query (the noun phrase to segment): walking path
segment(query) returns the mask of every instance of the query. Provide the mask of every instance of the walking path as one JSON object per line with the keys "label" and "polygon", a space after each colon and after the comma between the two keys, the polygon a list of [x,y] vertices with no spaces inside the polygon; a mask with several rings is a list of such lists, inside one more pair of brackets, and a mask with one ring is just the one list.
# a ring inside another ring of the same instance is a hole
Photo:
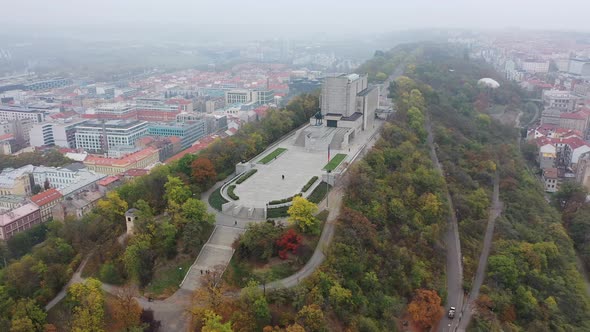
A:
{"label": "walking path", "polygon": [[489,254],[491,249],[492,241],[496,219],[502,214],[503,206],[499,199],[499,176],[497,171],[494,178],[492,203],[490,207],[487,229],[484,238],[484,242],[478,265],[478,267],[470,295],[468,300],[462,308],[459,314],[459,323],[457,331],[465,331],[469,324],[474,310],[474,305],[479,295],[480,288],[485,277]]}
{"label": "walking path", "polygon": [[84,268],[92,253],[86,256],[77,269],[70,280],[54,298],[44,307],[46,312],[51,309],[65,297],[67,293],[67,289],[73,284],[79,283],[83,280],[81,277],[81,272]]}

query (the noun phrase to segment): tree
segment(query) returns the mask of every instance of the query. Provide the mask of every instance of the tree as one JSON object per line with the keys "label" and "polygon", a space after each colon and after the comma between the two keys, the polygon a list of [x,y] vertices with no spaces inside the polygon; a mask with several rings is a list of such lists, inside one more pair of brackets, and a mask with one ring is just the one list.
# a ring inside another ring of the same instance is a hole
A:
{"label": "tree", "polygon": [[316,304],[312,304],[303,307],[298,313],[296,317],[298,323],[304,327],[311,332],[321,332],[326,330],[325,326],[325,322],[323,313],[320,307]]}
{"label": "tree", "polygon": [[97,204],[101,212],[101,214],[107,216],[108,220],[114,221],[118,219],[123,220],[125,213],[128,209],[128,203],[121,199],[117,191],[111,191],[106,194],[106,197],[100,200]]}
{"label": "tree", "polygon": [[252,258],[261,261],[266,261],[272,257],[275,252],[275,244],[282,232],[281,228],[265,222],[266,223],[252,223],[248,224],[246,231],[243,235],[240,236],[238,244],[238,253],[241,257],[248,258]]}
{"label": "tree", "polygon": [[179,177],[169,176],[167,178],[168,180],[164,187],[165,187],[165,197],[169,204],[174,203],[180,206],[189,199],[192,195],[188,188],[182,181]]}
{"label": "tree", "polygon": [[72,285],[68,290],[68,301],[72,307],[72,331],[77,332],[100,332],[104,331],[103,327],[104,311],[104,296],[101,282],[93,278],[89,278],[85,282]]}
{"label": "tree", "polygon": [[123,261],[128,274],[133,279],[139,281],[140,285],[144,285],[148,283],[151,278],[151,276],[154,260],[154,255],[151,249],[151,236],[146,234],[138,234],[132,238],[131,242],[127,247],[123,256]]}
{"label": "tree", "polygon": [[295,196],[292,201],[292,204],[287,211],[289,215],[289,221],[294,223],[300,228],[302,232],[307,233],[316,234],[316,235],[320,233],[320,222],[314,215],[318,209],[317,205],[309,201],[305,198],[300,196]]}
{"label": "tree", "polygon": [[19,300],[16,304],[13,312],[10,331],[17,332],[44,331],[44,326],[47,314],[41,309],[34,300],[26,298]]}
{"label": "tree", "polygon": [[134,297],[134,291],[130,286],[126,286],[116,293],[113,303],[113,313],[114,317],[120,325],[126,332],[133,328],[140,326],[141,322],[140,320],[142,311],[142,308]]}
{"label": "tree", "polygon": [[186,219],[186,223],[194,223],[214,225],[215,221],[215,215],[207,212],[207,208],[204,202],[200,200],[192,198],[190,198],[181,206],[182,216]]}
{"label": "tree", "polygon": [[231,322],[221,323],[221,317],[211,310],[207,310],[203,319],[203,323],[202,332],[233,332],[231,328]]}
{"label": "tree", "polygon": [[408,306],[408,312],[413,322],[425,329],[427,329],[435,325],[438,320],[441,316],[441,299],[435,290],[417,289],[412,301]]}
{"label": "tree", "polygon": [[280,259],[287,259],[288,252],[290,251],[295,254],[301,243],[302,237],[293,229],[289,229],[287,232],[283,233],[281,237],[275,242],[279,250],[278,252]]}
{"label": "tree", "polygon": [[211,160],[205,157],[200,157],[192,162],[191,166],[192,170],[192,176],[194,181],[202,188],[208,187],[211,183],[215,182],[217,175],[215,168]]}
{"label": "tree", "polygon": [[255,318],[256,318],[257,324],[260,327],[267,325],[270,321],[271,316],[267,301],[262,291],[259,287],[259,284],[255,281],[250,281],[246,287],[242,289],[240,295],[240,299],[244,310],[251,311]]}

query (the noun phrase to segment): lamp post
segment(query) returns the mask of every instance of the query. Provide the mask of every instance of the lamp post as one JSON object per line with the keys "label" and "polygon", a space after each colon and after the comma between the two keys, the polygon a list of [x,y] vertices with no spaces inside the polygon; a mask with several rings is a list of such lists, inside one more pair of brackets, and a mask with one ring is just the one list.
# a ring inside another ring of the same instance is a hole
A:
{"label": "lamp post", "polygon": [[330,177],[331,170],[327,170],[327,174],[326,189],[326,208],[329,208],[329,175]]}

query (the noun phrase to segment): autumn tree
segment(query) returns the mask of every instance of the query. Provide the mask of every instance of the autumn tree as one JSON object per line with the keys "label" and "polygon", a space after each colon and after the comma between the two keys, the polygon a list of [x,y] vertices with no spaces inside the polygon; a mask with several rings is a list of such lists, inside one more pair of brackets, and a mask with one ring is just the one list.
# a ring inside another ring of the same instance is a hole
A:
{"label": "autumn tree", "polygon": [[206,188],[216,180],[217,173],[213,164],[210,159],[204,157],[200,157],[192,162],[191,166],[193,179],[202,189]]}
{"label": "autumn tree", "polygon": [[142,308],[134,297],[134,291],[131,287],[127,286],[119,290],[115,295],[113,302],[113,315],[120,327],[126,331],[128,331],[136,327],[140,326],[141,323],[140,318],[141,318]]}
{"label": "autumn tree", "polygon": [[295,196],[292,201],[292,204],[287,211],[289,215],[289,221],[296,224],[300,228],[302,232],[307,233],[315,234],[316,235],[320,233],[320,221],[314,216],[318,209],[317,205],[309,201],[305,198],[300,196]]}
{"label": "autumn tree", "polygon": [[325,331],[325,324],[324,315],[320,307],[316,304],[312,304],[303,307],[297,314],[296,318],[298,324],[302,325],[307,331],[314,332],[320,332]]}
{"label": "autumn tree", "polygon": [[103,327],[104,311],[104,296],[101,282],[93,278],[89,278],[83,283],[78,283],[71,286],[68,290],[68,301],[72,307],[72,331],[77,332],[100,332],[104,331]]}
{"label": "autumn tree", "polygon": [[46,316],[45,311],[40,308],[34,300],[26,298],[18,301],[15,306],[13,312],[10,330],[12,332],[44,331],[44,327]]}
{"label": "autumn tree", "polygon": [[256,319],[258,327],[261,328],[267,325],[270,321],[271,316],[267,301],[261,289],[256,281],[250,281],[246,287],[241,290],[240,296],[240,300],[242,305],[242,309],[251,312]]}
{"label": "autumn tree", "polygon": [[281,259],[287,259],[289,251],[295,254],[301,243],[302,238],[295,230],[291,228],[286,232],[282,234],[280,238],[275,242],[279,250],[278,254]]}
{"label": "autumn tree", "polygon": [[438,320],[441,316],[441,299],[435,290],[417,289],[412,301],[408,306],[408,312],[413,322],[425,329],[427,329],[435,325]]}

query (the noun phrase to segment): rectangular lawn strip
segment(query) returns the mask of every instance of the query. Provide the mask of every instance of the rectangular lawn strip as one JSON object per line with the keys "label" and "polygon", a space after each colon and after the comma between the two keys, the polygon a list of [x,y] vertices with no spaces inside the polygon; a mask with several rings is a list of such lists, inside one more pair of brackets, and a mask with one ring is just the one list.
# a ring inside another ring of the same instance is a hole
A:
{"label": "rectangular lawn strip", "polygon": [[346,158],[347,154],[342,154],[338,153],[340,154],[336,154],[330,161],[323,169],[329,171],[331,171],[337,168],[342,161]]}
{"label": "rectangular lawn strip", "polygon": [[328,185],[327,186],[326,182],[321,182],[313,191],[307,199],[311,202],[318,204],[325,198],[327,191],[332,187]]}
{"label": "rectangular lawn strip", "polygon": [[226,199],[224,199],[220,192],[221,188],[221,187],[212,192],[212,193],[209,197],[209,204],[214,208],[219,211],[223,210],[222,209],[222,205],[228,202]]}
{"label": "rectangular lawn strip", "polygon": [[237,179],[236,184],[240,184],[244,182],[250,177],[255,174],[258,170],[259,169],[251,169],[243,175]]}
{"label": "rectangular lawn strip", "polygon": [[281,207],[275,208],[271,208],[267,209],[267,217],[268,219],[277,218],[287,217],[288,216],[287,212],[290,206],[283,206]]}
{"label": "rectangular lawn strip", "polygon": [[273,160],[274,159],[287,150],[286,148],[276,148],[275,150],[267,155],[259,161],[259,163],[266,164]]}

